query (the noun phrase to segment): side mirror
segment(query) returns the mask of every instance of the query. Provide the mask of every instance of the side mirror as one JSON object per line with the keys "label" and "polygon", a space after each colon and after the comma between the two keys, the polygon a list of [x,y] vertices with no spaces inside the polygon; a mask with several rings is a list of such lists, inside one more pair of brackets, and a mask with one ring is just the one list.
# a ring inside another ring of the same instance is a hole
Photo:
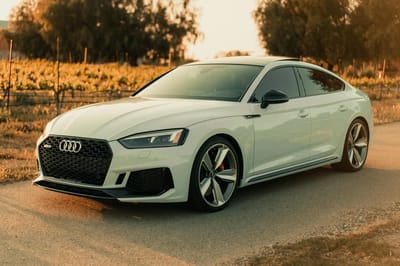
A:
{"label": "side mirror", "polygon": [[264,109],[270,104],[277,104],[284,103],[289,101],[289,97],[283,92],[279,90],[271,89],[273,90],[270,90],[262,97],[261,108]]}

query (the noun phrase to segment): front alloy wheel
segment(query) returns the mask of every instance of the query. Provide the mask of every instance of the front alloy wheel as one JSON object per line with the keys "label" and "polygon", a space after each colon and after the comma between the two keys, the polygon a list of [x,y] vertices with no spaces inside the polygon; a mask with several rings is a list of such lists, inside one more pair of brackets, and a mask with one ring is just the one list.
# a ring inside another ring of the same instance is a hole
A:
{"label": "front alloy wheel", "polygon": [[347,171],[355,171],[360,170],[365,163],[367,156],[368,151],[369,137],[368,128],[365,122],[361,119],[357,119],[352,122],[349,128],[347,133],[341,162],[333,165],[336,168]]}
{"label": "front alloy wheel", "polygon": [[230,142],[220,137],[215,137],[206,142],[200,149],[196,157],[192,170],[190,186],[189,200],[196,209],[210,211],[216,211],[225,207],[234,193],[236,189],[239,173],[239,166],[238,157],[234,148]]}

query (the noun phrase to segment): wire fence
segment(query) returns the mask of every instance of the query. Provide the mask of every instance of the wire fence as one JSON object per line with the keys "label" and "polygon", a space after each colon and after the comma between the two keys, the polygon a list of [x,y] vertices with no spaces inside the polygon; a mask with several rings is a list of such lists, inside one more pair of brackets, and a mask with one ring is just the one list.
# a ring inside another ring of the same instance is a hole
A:
{"label": "wire fence", "polygon": [[132,66],[124,64],[115,63],[97,64],[75,64],[65,63],[61,65],[59,60],[59,38],[57,41],[57,60],[54,62],[43,60],[13,60],[13,42],[10,40],[8,60],[2,61],[0,67],[0,107],[2,112],[16,106],[49,105],[55,104],[59,115],[62,105],[72,103],[91,103],[112,100],[131,95],[135,90],[143,86],[148,82],[171,68],[159,65],[139,66]]}
{"label": "wire fence", "polygon": [[[113,100],[118,99],[132,95],[133,90],[114,90],[92,91],[81,91],[71,90],[60,93],[60,104],[87,104],[99,102],[109,101]],[[5,108],[8,100],[8,108],[23,106],[48,105],[52,105],[55,104],[55,96],[53,91],[42,90],[38,91],[24,90],[20,90],[16,91],[11,91],[9,95],[3,95],[3,97],[0,97],[0,106]]]}

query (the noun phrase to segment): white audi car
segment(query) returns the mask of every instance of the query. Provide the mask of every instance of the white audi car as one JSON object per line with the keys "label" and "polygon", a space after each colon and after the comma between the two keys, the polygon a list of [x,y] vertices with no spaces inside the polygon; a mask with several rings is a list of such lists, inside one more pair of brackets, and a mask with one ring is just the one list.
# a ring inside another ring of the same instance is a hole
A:
{"label": "white audi car", "polygon": [[278,57],[233,57],[193,63],[181,66],[152,81],[129,98],[82,107],[58,116],[47,125],[37,144],[37,155],[40,176],[33,183],[50,190],[88,197],[118,200],[124,202],[189,202],[196,209],[208,211],[218,211],[226,206],[238,188],[326,165],[348,171],[356,171],[362,168],[366,160],[373,127],[371,105],[368,96],[336,75],[320,67],[293,59]]}

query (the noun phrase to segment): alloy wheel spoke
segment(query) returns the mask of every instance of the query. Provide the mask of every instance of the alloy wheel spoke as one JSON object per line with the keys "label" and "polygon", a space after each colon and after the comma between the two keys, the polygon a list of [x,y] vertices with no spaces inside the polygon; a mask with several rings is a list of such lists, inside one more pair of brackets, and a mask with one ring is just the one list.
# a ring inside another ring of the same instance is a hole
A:
{"label": "alloy wheel spoke", "polygon": [[358,150],[354,148],[353,147],[354,156],[356,165],[358,166],[359,165],[362,163],[362,159],[360,154]]}
{"label": "alloy wheel spoke", "polygon": [[349,160],[351,164],[353,164],[354,154],[354,150],[352,147],[349,152]]}
{"label": "alloy wheel spoke", "polygon": [[205,167],[208,172],[212,172],[213,170],[213,165],[210,157],[208,151],[204,156],[202,162],[202,163]]}
{"label": "alloy wheel spoke", "polygon": [[220,178],[223,181],[231,183],[236,181],[237,177],[237,173],[236,169],[228,169],[221,171],[217,173],[216,172],[216,176]]}
{"label": "alloy wheel spoke", "polygon": [[362,138],[358,139],[355,143],[355,147],[360,148],[368,147],[367,146],[367,142],[366,138]]}
{"label": "alloy wheel spoke", "polygon": [[355,130],[353,137],[353,141],[357,141],[361,130],[362,126],[361,124],[357,124]]}
{"label": "alloy wheel spoke", "polygon": [[352,134],[349,134],[348,139],[350,145],[353,146],[354,142],[354,140]]}
{"label": "alloy wheel spoke", "polygon": [[214,169],[215,170],[217,170],[222,164],[225,159],[225,158],[230,150],[225,146],[221,146],[223,147],[218,148],[217,154],[215,158]]}
{"label": "alloy wheel spoke", "polygon": [[207,195],[206,194],[209,190],[211,186],[211,178],[204,178],[200,184],[200,191],[203,196]]}
{"label": "alloy wheel spoke", "polygon": [[224,196],[221,190],[221,188],[218,182],[214,179],[212,179],[213,189],[213,193],[214,199],[216,204],[219,205],[223,204],[225,201]]}

